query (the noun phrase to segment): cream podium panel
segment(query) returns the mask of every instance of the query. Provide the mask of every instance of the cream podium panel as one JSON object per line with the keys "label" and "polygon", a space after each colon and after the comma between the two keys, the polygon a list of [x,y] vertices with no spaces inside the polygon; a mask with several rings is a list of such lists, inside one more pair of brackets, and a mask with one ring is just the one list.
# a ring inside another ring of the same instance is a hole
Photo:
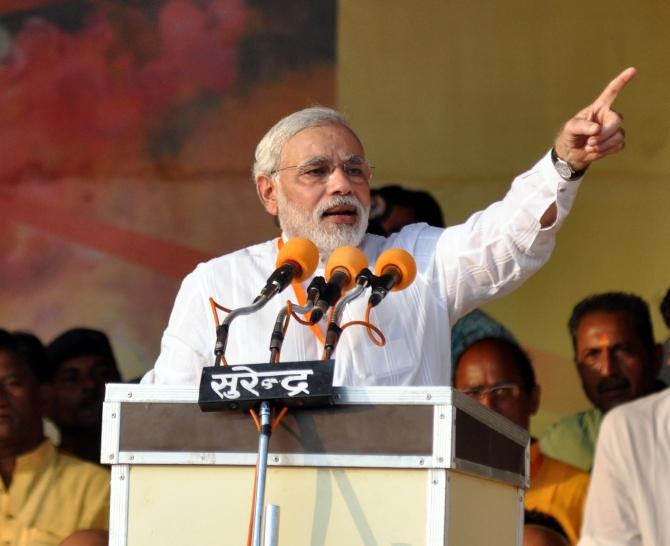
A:
{"label": "cream podium panel", "polygon": [[[291,410],[271,437],[265,501],[280,506],[279,546],[429,546],[518,546],[522,545],[523,492],[528,480],[528,433],[449,387],[337,387],[334,405],[326,408]],[[258,443],[257,429],[249,415],[234,411],[202,412],[197,404],[198,388],[127,385],[108,385],[104,410],[102,462],[112,466],[112,490],[110,524],[110,546],[244,545],[247,541]]]}

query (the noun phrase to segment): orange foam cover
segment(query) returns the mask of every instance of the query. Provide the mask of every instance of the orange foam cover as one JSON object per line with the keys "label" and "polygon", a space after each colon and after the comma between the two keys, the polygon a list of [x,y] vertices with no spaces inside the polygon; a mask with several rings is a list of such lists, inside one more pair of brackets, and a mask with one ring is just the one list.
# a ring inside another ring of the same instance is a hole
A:
{"label": "orange foam cover", "polygon": [[328,282],[332,274],[335,269],[342,269],[346,270],[350,277],[347,285],[343,287],[344,291],[351,289],[355,283],[356,277],[362,269],[366,268],[368,264],[364,253],[358,248],[351,246],[343,246],[333,251],[328,259],[325,270],[325,277]]}
{"label": "orange foam cover", "polygon": [[386,251],[381,254],[376,262],[375,275],[380,276],[387,272],[385,270],[391,267],[395,267],[400,273],[402,279],[392,289],[393,291],[402,290],[412,283],[416,275],[416,263],[412,256],[405,250],[398,248],[394,248]]}
{"label": "orange foam cover", "polygon": [[294,238],[286,242],[280,249],[277,258],[276,266],[279,267],[290,262],[298,266],[300,271],[293,279],[301,282],[311,276],[316,269],[318,263],[319,257],[318,251],[314,243],[304,238]]}

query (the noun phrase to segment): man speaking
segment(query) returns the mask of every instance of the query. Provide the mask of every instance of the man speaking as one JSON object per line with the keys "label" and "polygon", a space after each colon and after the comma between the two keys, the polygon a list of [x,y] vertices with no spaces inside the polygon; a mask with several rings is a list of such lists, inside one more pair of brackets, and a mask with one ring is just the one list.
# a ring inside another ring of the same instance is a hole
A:
{"label": "man speaking", "polygon": [[[464,224],[442,230],[422,224],[410,225],[387,238],[366,234],[373,166],[367,160],[362,142],[340,113],[326,108],[309,108],[284,117],[262,138],[256,149],[253,175],[259,197],[267,213],[277,216],[282,232],[279,238],[233,252],[200,265],[185,278],[177,296],[154,369],[145,374],[142,383],[199,385],[202,367],[214,364],[216,325],[209,298],[232,310],[250,305],[275,269],[278,254],[283,243],[299,236],[311,240],[317,247],[321,260],[315,275],[323,275],[325,262],[333,250],[349,244],[362,250],[372,269],[381,253],[390,248],[403,248],[416,259],[417,273],[414,282],[404,290],[390,293],[371,315],[371,321],[381,329],[387,341],[382,348],[372,343],[365,328],[348,328],[342,335],[335,354],[334,385],[448,385],[450,381],[450,326],[466,313],[489,300],[512,291],[549,260],[557,232],[571,208],[583,174],[591,162],[624,149],[623,118],[611,108],[615,99],[637,71],[629,67],[608,84],[600,96],[563,125],[551,149],[532,169],[516,178],[504,199],[475,214]],[[288,300],[302,302],[310,280],[294,282],[258,312],[239,317],[229,329],[226,357],[229,364],[268,363],[270,336],[277,316]],[[326,320],[309,327],[292,322],[285,335],[281,355],[283,361],[317,360],[322,354]],[[342,321],[361,320],[365,314],[367,297],[352,301],[344,310]]]}

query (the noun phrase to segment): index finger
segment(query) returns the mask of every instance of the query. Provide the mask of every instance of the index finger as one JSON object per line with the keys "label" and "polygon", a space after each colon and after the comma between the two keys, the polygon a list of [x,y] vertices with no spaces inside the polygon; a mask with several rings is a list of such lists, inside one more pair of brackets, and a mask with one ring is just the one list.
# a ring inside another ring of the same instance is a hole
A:
{"label": "index finger", "polygon": [[623,89],[635,76],[637,72],[636,68],[630,67],[623,71],[610,82],[603,91],[596,101],[597,102],[602,104],[607,107],[611,107],[618,95]]}

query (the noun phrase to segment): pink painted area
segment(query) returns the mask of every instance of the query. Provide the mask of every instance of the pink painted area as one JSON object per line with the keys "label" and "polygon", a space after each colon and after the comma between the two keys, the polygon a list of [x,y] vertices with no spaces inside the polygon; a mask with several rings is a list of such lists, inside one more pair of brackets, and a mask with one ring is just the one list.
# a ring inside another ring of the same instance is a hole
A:
{"label": "pink painted area", "polygon": [[151,141],[181,131],[187,133],[189,129],[174,121],[175,112],[189,111],[204,96],[219,97],[230,91],[238,76],[238,42],[243,33],[246,13],[242,0],[213,0],[209,2],[170,0],[161,8],[157,25],[143,20],[140,10],[98,8],[79,32],[68,33],[42,18],[29,19],[12,40],[10,54],[0,65],[0,184],[35,173],[52,178],[73,174],[138,173],[152,169],[158,159]]}
{"label": "pink painted area", "polygon": [[173,278],[180,279],[193,269],[198,263],[211,259],[211,255],[188,247],[98,221],[68,209],[29,198],[11,196],[5,193],[0,193],[0,216],[31,227],[44,232],[110,255],[150,270]]}

